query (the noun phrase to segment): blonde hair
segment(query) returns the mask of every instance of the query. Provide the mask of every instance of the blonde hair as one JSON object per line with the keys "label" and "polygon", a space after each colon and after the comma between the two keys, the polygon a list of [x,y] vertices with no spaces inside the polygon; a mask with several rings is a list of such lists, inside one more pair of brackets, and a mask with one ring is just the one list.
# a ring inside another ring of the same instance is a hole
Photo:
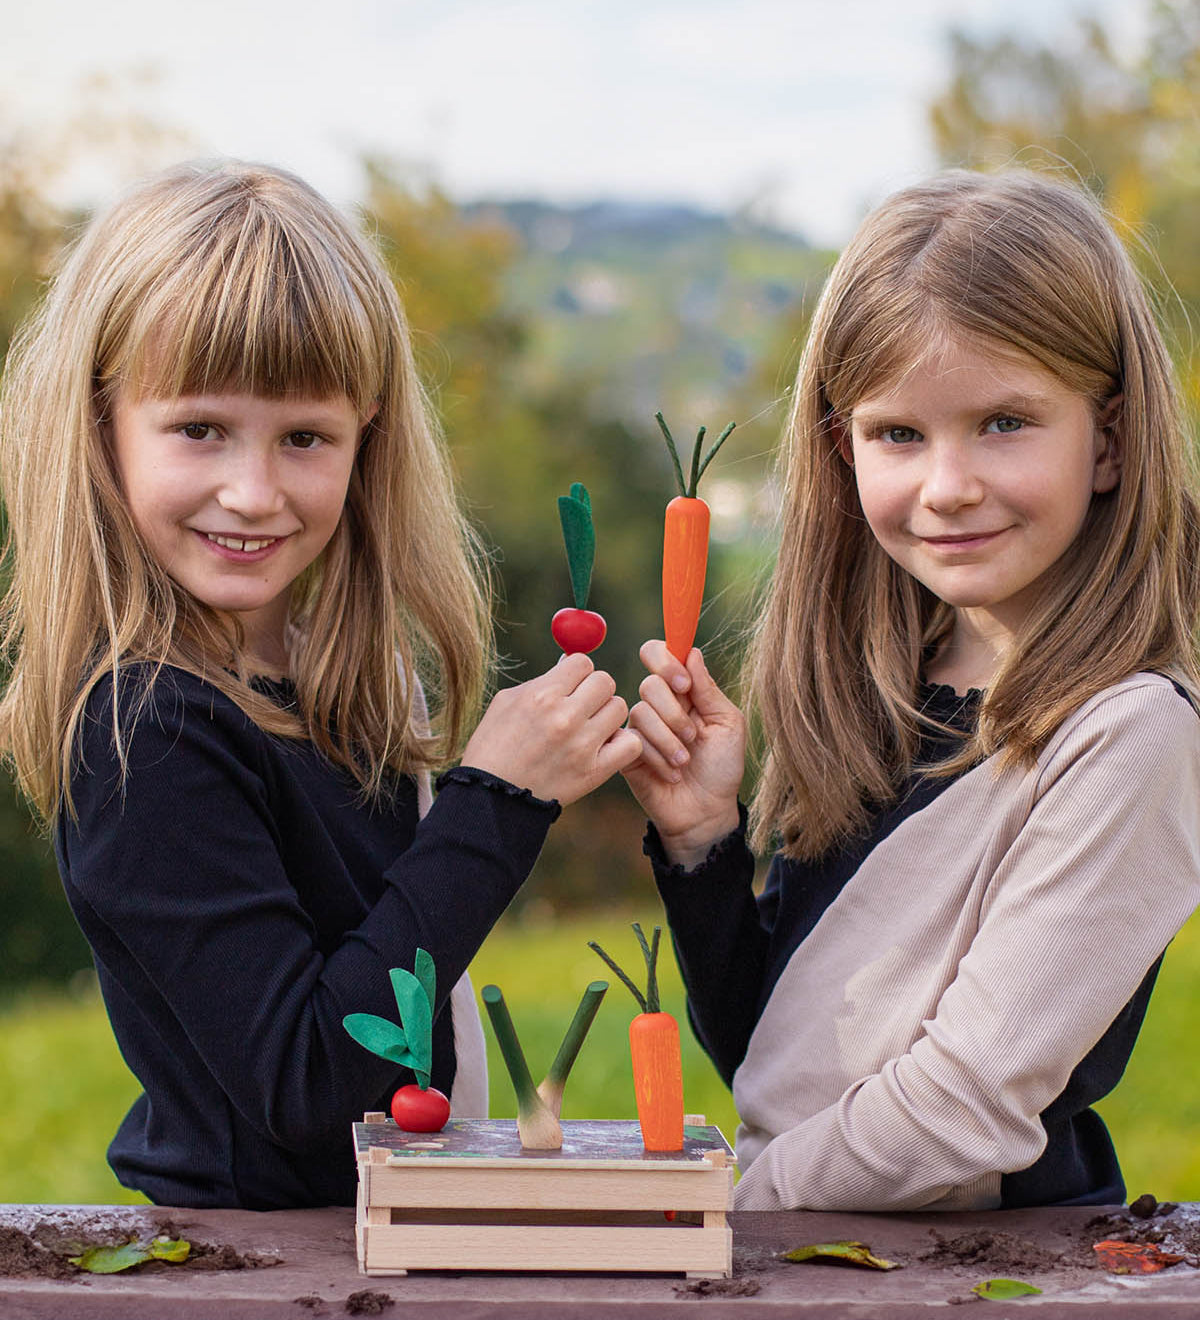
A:
{"label": "blonde hair", "polygon": [[[350,222],[298,177],[264,165],[224,162],[180,166],[139,185],[83,231],[43,303],[10,350],[0,408],[0,469],[8,509],[11,582],[3,604],[3,635],[13,673],[0,707],[0,739],[25,793],[46,819],[67,804],[76,730],[90,690],[105,673],[113,674],[113,734],[123,764],[127,734],[117,719],[117,669],[135,662],[176,665],[207,678],[265,730],[288,737],[311,739],[330,760],[349,769],[368,795],[380,792],[387,776],[433,765],[454,749],[478,704],[491,656],[488,591],[471,531],[457,509],[447,458],[415,370],[404,312],[379,258]],[[359,447],[342,516],[328,546],[292,589],[290,637],[297,708],[287,712],[250,687],[240,627],[179,588],[149,554],[125,506],[106,435],[114,394],[123,387],[156,398],[213,391],[348,398],[369,421]],[[418,670],[434,682],[441,737],[418,728],[410,717]]]}
{"label": "blonde hair", "polygon": [[951,610],[886,555],[866,526],[849,466],[837,447],[854,404],[893,380],[938,343],[954,337],[1026,355],[1092,403],[1098,423],[1104,406],[1121,397],[1110,429],[1123,465],[1116,490],[1094,496],[1079,537],[1047,577],[1042,598],[1005,656],[981,703],[977,732],[937,771],[956,772],[998,751],[1002,764],[1031,763],[1063,720],[1089,697],[1141,668],[1164,671],[1198,691],[1195,631],[1200,601],[1200,542],[1194,481],[1169,359],[1141,281],[1099,206],[1076,187],[1018,170],[989,176],[954,170],[897,193],[867,218],[833,269],[817,308],[800,366],[784,442],[781,545],[769,592],[748,652],[746,680],[767,751],[752,810],[755,843],[763,847],[776,835],[788,856],[812,857],[866,825],[872,810],[893,800],[912,767],[925,720],[914,706],[923,658],[950,632]]}

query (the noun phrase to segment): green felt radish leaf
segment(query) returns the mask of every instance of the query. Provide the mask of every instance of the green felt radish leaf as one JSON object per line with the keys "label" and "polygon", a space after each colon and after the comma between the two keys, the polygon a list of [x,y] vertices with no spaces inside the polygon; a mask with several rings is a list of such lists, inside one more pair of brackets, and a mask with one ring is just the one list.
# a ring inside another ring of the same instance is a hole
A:
{"label": "green felt radish leaf", "polygon": [[983,1299],[992,1300],[1007,1300],[1027,1296],[1041,1294],[1043,1290],[1024,1281],[1002,1278],[984,1280],[970,1290]]}
{"label": "green felt radish leaf", "polygon": [[400,1025],[374,1014],[364,1013],[350,1014],[343,1018],[343,1027],[358,1044],[379,1056],[413,1071],[422,1090],[429,1089],[432,1066],[432,1021],[436,990],[436,973],[433,957],[426,951],[418,947],[414,960],[415,973],[399,968],[390,969],[389,976],[396,1001]]}
{"label": "green felt radish leaf", "polygon": [[571,485],[569,492],[570,498],[577,500],[584,505],[590,516],[591,508],[590,496],[585,486],[581,482],[576,482]]}
{"label": "green felt radish leaf", "polygon": [[391,1021],[373,1014],[360,1013],[348,1015],[342,1019],[344,1028],[358,1044],[381,1057],[400,1065],[408,1067],[413,1065],[413,1057],[405,1031]]}
{"label": "green felt radish leaf", "polygon": [[432,1006],[425,988],[415,974],[396,967],[389,972],[396,999],[400,1018],[405,1030],[412,1059],[411,1066],[422,1089],[428,1089],[432,1064]]}
{"label": "green felt radish leaf", "polygon": [[436,974],[434,961],[431,954],[419,947],[415,953],[414,970],[415,975],[425,992],[432,1013],[436,998]]}
{"label": "green felt radish leaf", "polygon": [[[558,497],[558,505],[575,606],[580,609],[586,609],[595,554],[595,538],[589,497],[585,488],[575,482],[570,496]],[[581,498],[575,494],[577,490],[583,493]]]}

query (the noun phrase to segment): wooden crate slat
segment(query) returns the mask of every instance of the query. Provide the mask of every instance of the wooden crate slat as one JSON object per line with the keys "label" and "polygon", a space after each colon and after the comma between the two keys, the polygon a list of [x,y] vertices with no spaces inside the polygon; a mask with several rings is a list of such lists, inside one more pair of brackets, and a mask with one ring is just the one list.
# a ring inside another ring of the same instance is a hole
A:
{"label": "wooden crate slat", "polygon": [[673,1229],[610,1227],[547,1227],[532,1232],[519,1226],[476,1226],[449,1228],[443,1225],[395,1225],[387,1227],[367,1225],[362,1229],[365,1251],[365,1268],[368,1275],[397,1269],[594,1270],[683,1272],[690,1271],[731,1271],[731,1235],[728,1229]]}
{"label": "wooden crate slat", "polygon": [[728,1207],[732,1185],[732,1169],[692,1169],[641,1167],[634,1175],[622,1170],[586,1169],[546,1168],[511,1170],[462,1165],[429,1167],[408,1162],[402,1165],[366,1165],[360,1170],[369,1206],[445,1208],[466,1205],[482,1208],[538,1209],[547,1208],[691,1210],[719,1210]]}

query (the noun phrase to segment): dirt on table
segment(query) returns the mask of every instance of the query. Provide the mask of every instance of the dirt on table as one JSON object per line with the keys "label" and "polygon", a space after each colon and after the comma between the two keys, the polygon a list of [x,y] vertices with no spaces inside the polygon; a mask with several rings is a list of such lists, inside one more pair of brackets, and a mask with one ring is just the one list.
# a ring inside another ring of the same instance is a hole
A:
{"label": "dirt on table", "polygon": [[89,1273],[72,1264],[69,1259],[95,1246],[118,1246],[133,1240],[146,1241],[155,1236],[186,1239],[191,1243],[187,1259],[178,1263],[150,1260],[133,1267],[137,1273],[183,1270],[220,1271],[262,1268],[281,1264],[281,1257],[241,1251],[231,1244],[199,1240],[189,1237],[186,1225],[167,1219],[147,1225],[144,1220],[135,1221],[120,1214],[108,1217],[100,1213],[66,1217],[59,1215],[32,1220],[27,1227],[0,1225],[0,1276],[61,1280],[89,1278]]}
{"label": "dirt on table", "polygon": [[345,1302],[345,1311],[352,1315],[378,1315],[395,1304],[394,1299],[389,1293],[369,1290],[362,1290],[349,1295]]}
{"label": "dirt on table", "polygon": [[997,1275],[1015,1275],[1071,1269],[1105,1269],[1094,1248],[1095,1243],[1105,1240],[1136,1243],[1154,1243],[1182,1257],[1185,1264],[1200,1267],[1200,1216],[1194,1208],[1159,1202],[1147,1193],[1122,1210],[1094,1217],[1067,1230],[1047,1244],[1017,1233],[994,1230],[977,1230],[955,1234],[932,1230],[933,1245],[918,1256],[919,1260],[954,1270],[984,1271]]}

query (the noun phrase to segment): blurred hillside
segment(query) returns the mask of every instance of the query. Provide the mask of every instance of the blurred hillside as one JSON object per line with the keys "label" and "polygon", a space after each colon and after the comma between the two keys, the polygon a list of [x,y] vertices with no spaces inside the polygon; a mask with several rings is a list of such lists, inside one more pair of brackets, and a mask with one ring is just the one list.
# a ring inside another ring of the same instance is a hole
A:
{"label": "blurred hillside", "polygon": [[671,417],[721,424],[756,387],[767,356],[774,353],[778,322],[818,291],[832,257],[811,248],[801,237],[767,226],[746,215],[719,215],[673,205],[652,206],[602,202],[566,209],[531,200],[505,203],[477,203],[463,209],[468,216],[512,228],[522,243],[504,281],[508,305],[531,331],[521,377],[524,387],[541,392],[562,378],[594,380],[583,402],[594,412],[641,427],[661,407]]}

